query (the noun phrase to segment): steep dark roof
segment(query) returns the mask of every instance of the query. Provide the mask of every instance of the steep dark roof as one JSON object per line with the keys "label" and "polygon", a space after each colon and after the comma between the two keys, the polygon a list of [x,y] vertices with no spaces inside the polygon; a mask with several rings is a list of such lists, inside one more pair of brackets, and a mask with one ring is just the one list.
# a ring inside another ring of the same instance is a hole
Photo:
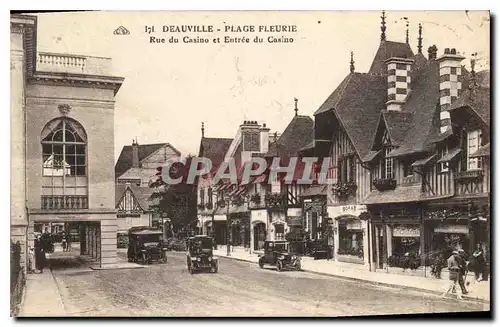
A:
{"label": "steep dark roof", "polygon": [[[132,145],[123,147],[119,157],[115,165],[115,178],[117,178],[125,172],[132,167]],[[141,161],[156,151],[165,146],[169,146],[180,156],[180,152],[176,149],[169,143],[158,143],[156,144],[148,144],[138,145],[139,162]]]}
{"label": "steep dark roof", "polygon": [[417,53],[413,58],[415,61],[412,67],[412,71],[413,70],[419,69],[426,66],[428,61],[422,53]]}
{"label": "steep dark roof", "polygon": [[439,101],[440,96],[439,91],[439,64],[435,61],[429,61],[426,67],[411,73],[412,78],[411,91],[406,101],[401,108],[402,112],[413,113],[413,118],[411,123],[411,127],[407,131],[401,146],[395,150],[391,152],[392,156],[428,151],[430,148],[429,139],[439,133],[440,120],[439,115],[440,110]]}
{"label": "steep dark roof", "polygon": [[486,87],[490,87],[490,70],[482,70],[484,71],[477,72],[476,75],[476,80],[479,85],[479,86]]}
{"label": "steep dark roof", "polygon": [[391,111],[383,110],[382,115],[385,121],[386,125],[393,146],[394,145],[399,145],[403,143],[406,139],[408,130],[411,128],[413,120],[413,113],[409,112]]}
{"label": "steep dark roof", "polygon": [[310,116],[297,115],[293,118],[277,141],[270,144],[269,150],[266,154],[267,157],[279,155],[281,157],[288,157],[296,155],[299,150],[313,141],[314,137],[314,122]]}
{"label": "steep dark roof", "polygon": [[212,169],[216,168],[223,162],[225,155],[229,148],[233,140],[229,138],[209,138],[203,137],[201,141],[199,155],[200,157],[204,157],[210,159],[212,163]]}
{"label": "steep dark roof", "polygon": [[115,207],[118,207],[120,201],[126,192],[127,188],[130,188],[133,195],[137,200],[141,208],[146,211],[149,207],[148,200],[152,193],[153,193],[153,189],[146,187],[141,187],[134,184],[115,184]]}
{"label": "steep dark roof", "polygon": [[386,77],[381,75],[356,73],[350,73],[320,107],[315,113],[316,115],[333,109],[335,114],[345,129],[357,152],[360,157],[364,157],[371,147],[377,123],[381,110],[385,108],[387,89],[387,84]]}
{"label": "steep dark roof", "polygon": [[369,73],[374,74],[385,74],[387,71],[387,66],[385,62],[388,58],[394,57],[405,58],[410,58],[414,57],[413,51],[412,51],[410,46],[406,43],[390,41],[381,41],[380,45],[374,58],[372,64],[370,68]]}
{"label": "steep dark roof", "polygon": [[490,125],[491,108],[490,87],[481,87],[481,86],[473,90],[469,89],[465,90],[462,94],[450,107],[449,111],[459,108],[467,106],[471,109],[488,125]]}

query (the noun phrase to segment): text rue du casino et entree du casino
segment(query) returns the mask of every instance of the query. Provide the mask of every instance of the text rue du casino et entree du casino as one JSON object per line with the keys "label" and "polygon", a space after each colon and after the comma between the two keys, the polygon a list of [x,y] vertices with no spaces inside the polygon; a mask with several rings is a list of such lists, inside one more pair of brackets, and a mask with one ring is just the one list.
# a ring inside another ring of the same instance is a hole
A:
{"label": "text rue du casino et entree du casino", "polygon": [[[224,23],[222,27],[218,27],[214,25],[163,25],[160,29],[153,25],[145,26],[144,32],[148,34],[149,39],[149,43],[157,44],[180,43],[281,43],[294,43],[293,33],[296,33],[298,29],[296,25],[230,25]],[[162,36],[151,35],[157,33],[168,33],[168,36]],[[217,35],[217,33],[227,33],[227,35]]]}

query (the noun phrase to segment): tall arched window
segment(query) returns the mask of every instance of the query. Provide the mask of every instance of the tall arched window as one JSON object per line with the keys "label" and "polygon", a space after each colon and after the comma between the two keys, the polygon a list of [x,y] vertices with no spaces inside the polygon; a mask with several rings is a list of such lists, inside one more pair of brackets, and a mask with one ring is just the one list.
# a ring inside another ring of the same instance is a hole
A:
{"label": "tall arched window", "polygon": [[43,177],[42,190],[42,208],[53,209],[80,208],[87,208],[87,135],[82,125],[73,119],[66,117],[62,117],[50,121],[44,128],[41,135],[42,153],[42,173]]}

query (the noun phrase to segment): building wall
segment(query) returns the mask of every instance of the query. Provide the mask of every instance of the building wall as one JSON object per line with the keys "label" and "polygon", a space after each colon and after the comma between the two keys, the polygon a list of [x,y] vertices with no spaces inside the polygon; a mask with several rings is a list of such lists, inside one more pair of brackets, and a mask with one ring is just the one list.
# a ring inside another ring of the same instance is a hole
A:
{"label": "building wall", "polygon": [[27,217],[25,201],[26,195],[25,172],[26,163],[25,156],[26,151],[25,144],[25,71],[25,51],[23,45],[23,36],[22,31],[12,27],[11,31],[10,54],[11,55],[10,64],[11,91],[10,98],[10,115],[11,119],[10,140],[11,169],[10,192],[11,200],[10,204],[11,220],[11,239],[15,244],[18,240],[21,245],[21,266],[25,266],[26,258],[26,245]]}
{"label": "building wall", "polygon": [[168,159],[178,157],[178,154],[169,146],[164,146],[146,158],[144,158],[141,162],[141,167],[144,168],[156,169],[161,163],[165,163]]}
{"label": "building wall", "polygon": [[87,144],[87,151],[89,208],[108,209],[114,210],[114,111],[114,95],[113,90],[104,90],[100,89],[36,84],[29,84],[27,90],[26,106],[27,114],[27,182],[29,186],[27,204],[30,209],[41,209],[42,157],[41,133],[45,125],[51,120],[61,116],[58,108],[58,104],[69,104],[72,108],[68,116],[78,121],[86,131],[88,139]]}

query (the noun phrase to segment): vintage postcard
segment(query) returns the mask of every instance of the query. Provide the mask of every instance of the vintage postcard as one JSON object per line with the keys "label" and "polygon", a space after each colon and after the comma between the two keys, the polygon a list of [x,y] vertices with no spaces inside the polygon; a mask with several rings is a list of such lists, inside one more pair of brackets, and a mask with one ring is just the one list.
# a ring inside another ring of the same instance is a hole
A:
{"label": "vintage postcard", "polygon": [[477,317],[490,317],[491,216],[490,115],[490,11],[394,11],[105,11],[42,13],[10,13],[11,222],[11,317],[328,317],[465,313]]}

